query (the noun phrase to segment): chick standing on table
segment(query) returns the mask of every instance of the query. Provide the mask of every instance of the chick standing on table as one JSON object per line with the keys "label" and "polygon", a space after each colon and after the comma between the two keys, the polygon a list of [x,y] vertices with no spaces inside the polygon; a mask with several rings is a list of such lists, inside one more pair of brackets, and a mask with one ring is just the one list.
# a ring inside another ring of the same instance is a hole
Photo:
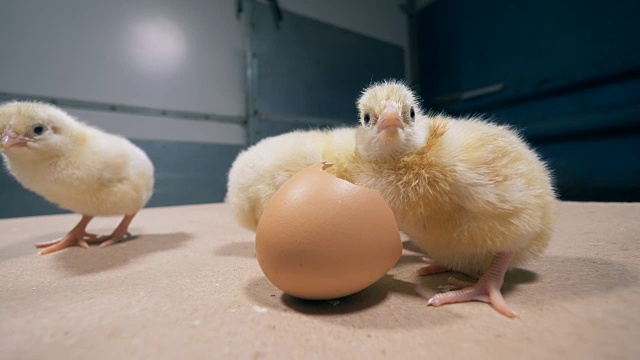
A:
{"label": "chick standing on table", "polygon": [[[143,151],[124,138],[109,134],[80,122],[56,107],[42,103],[28,102],[11,102],[0,106],[0,127],[2,152],[6,167],[23,186],[65,209],[82,214],[82,219],[70,232],[60,239],[35,245],[43,249],[39,254],[47,254],[74,245],[88,248],[87,239],[101,242],[101,247],[109,246],[130,235],[127,229],[135,215],[151,197],[154,183],[152,163]],[[124,215],[123,219],[111,235],[99,237],[86,232],[86,227],[94,216],[107,216]]]}
{"label": "chick standing on table", "polygon": [[351,181],[351,166],[353,162],[355,149],[355,128],[339,128],[330,130],[296,131],[264,139],[240,153],[234,162],[229,172],[227,189],[226,202],[232,206],[237,219],[241,225],[250,230],[255,231],[259,220],[269,199],[283,184],[301,170],[316,163],[327,161],[334,164],[327,171],[344,180]]}
{"label": "chick standing on table", "polygon": [[482,273],[478,281],[473,285],[450,279],[463,289],[435,295],[429,301],[430,305],[438,306],[443,304],[476,300],[490,303],[500,312],[512,318],[516,315],[500,294],[507,268],[522,264],[541,255],[549,242],[555,211],[555,197],[548,168],[513,130],[477,119],[457,119],[439,115],[423,115],[414,95],[404,84],[393,82],[373,85],[364,91],[358,102],[361,124],[357,131],[356,143],[358,160],[356,183],[380,191],[394,212],[399,228],[431,257],[425,259],[428,265],[417,271],[421,276],[451,270],[466,273]]}

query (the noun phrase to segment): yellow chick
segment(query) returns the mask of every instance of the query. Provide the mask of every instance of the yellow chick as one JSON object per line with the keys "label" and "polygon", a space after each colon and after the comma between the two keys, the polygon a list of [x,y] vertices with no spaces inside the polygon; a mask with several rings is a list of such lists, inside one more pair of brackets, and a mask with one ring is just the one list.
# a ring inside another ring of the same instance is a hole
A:
{"label": "yellow chick", "polygon": [[[5,164],[10,173],[26,188],[42,196],[49,201],[63,208],[83,215],[80,222],[63,238],[35,245],[43,250],[39,254],[47,254],[74,245],[88,248],[87,240],[99,241],[102,247],[109,246],[130,235],[127,229],[135,215],[148,201],[152,195],[154,180],[152,163],[144,152],[126,139],[107,133],[78,121],[60,109],[49,104],[30,102],[10,102],[0,106],[0,143]],[[112,234],[100,237],[86,232],[86,227],[94,216],[109,216],[124,215],[123,219]]]}
{"label": "yellow chick", "polygon": [[509,317],[515,317],[515,313],[504,300],[501,291],[507,268],[523,264],[541,255],[547,246],[554,222],[556,200],[550,173],[545,164],[514,130],[476,118],[457,119],[441,115],[424,115],[413,92],[402,83],[393,81],[373,85],[363,92],[357,103],[361,125],[357,130],[357,164],[356,183],[379,191],[393,210],[400,230],[429,255],[425,260],[428,265],[418,270],[418,274],[425,275],[452,270],[465,273],[482,274],[474,285],[449,279],[458,286],[466,288],[436,295],[429,300],[429,304],[435,306],[451,303],[477,300],[490,303],[500,312]]}
{"label": "yellow chick", "polygon": [[232,165],[228,175],[226,202],[231,205],[238,221],[242,226],[255,232],[259,220],[269,199],[284,183],[297,173],[312,164],[327,161],[334,164],[327,171],[342,179],[350,181],[355,150],[355,128],[339,128],[330,130],[296,131],[264,139],[240,153]]}

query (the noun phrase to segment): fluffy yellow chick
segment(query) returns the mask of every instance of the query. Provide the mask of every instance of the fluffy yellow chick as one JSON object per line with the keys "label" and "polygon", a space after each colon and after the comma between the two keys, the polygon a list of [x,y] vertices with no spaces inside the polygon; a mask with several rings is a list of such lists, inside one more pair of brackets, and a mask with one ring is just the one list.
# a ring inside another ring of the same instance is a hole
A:
{"label": "fluffy yellow chick", "polygon": [[[38,244],[37,248],[43,248],[39,254],[47,254],[72,245],[88,248],[87,239],[101,242],[101,247],[109,246],[130,235],[127,230],[135,215],[148,201],[152,195],[154,180],[152,163],[144,152],[126,139],[107,133],[78,121],[60,109],[49,104],[30,102],[10,102],[0,106],[0,125],[2,153],[7,169],[23,186],[63,208],[83,215],[80,222],[61,239]],[[124,215],[123,219],[112,234],[100,237],[86,232],[86,227],[94,216],[108,216]]]}
{"label": "fluffy yellow chick", "polygon": [[438,306],[443,304],[476,300],[491,303],[500,313],[513,318],[515,313],[504,300],[501,291],[506,270],[540,256],[548,245],[554,221],[556,201],[550,174],[545,164],[525,143],[518,134],[508,127],[496,125],[478,118],[459,119],[438,115],[424,115],[413,93],[403,83],[387,82],[372,86],[364,91],[357,103],[361,125],[357,130],[357,164],[356,184],[379,190],[394,212],[399,228],[431,257],[424,260],[429,264],[417,271],[421,276],[450,270],[466,273],[482,274],[476,284],[462,283],[453,279],[462,289],[436,295],[429,300],[430,305]]}
{"label": "fluffy yellow chick", "polygon": [[323,161],[328,161],[335,164],[327,170],[343,180],[352,181],[351,175],[355,149],[355,128],[339,128],[330,130],[296,131],[264,139],[240,153],[229,170],[226,200],[232,207],[237,219],[241,225],[250,230],[255,231],[259,220],[269,199],[281,186],[285,182],[298,172],[311,165]]}

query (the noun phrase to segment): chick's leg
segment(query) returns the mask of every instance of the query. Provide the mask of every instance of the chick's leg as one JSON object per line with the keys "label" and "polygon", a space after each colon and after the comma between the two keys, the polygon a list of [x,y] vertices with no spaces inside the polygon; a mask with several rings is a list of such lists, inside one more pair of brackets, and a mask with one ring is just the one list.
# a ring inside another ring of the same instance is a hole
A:
{"label": "chick's leg", "polygon": [[422,261],[426,263],[427,265],[417,270],[417,274],[420,276],[424,276],[427,275],[440,273],[449,271],[449,269],[445,266],[428,257],[424,257],[423,256]]}
{"label": "chick's leg", "polygon": [[116,243],[123,239],[132,236],[128,231],[129,226],[136,214],[135,213],[131,215],[125,215],[123,219],[111,235],[102,236],[97,239],[101,243],[100,246],[102,248],[107,247]]}
{"label": "chick's leg", "polygon": [[[427,266],[422,267],[416,271],[417,275],[422,276],[436,274],[449,271],[454,271],[434,260],[428,257],[422,257],[423,262],[427,263]],[[480,277],[476,274],[471,272],[461,272],[461,273],[470,277],[474,279],[478,279]]]}
{"label": "chick's leg", "polygon": [[77,245],[85,248],[89,247],[84,238],[96,239],[98,235],[87,233],[86,231],[86,227],[93,217],[89,216],[83,215],[78,224],[62,238],[36,244],[36,248],[44,248],[38,254],[43,255],[48,254],[65,248],[70,246]]}
{"label": "chick's leg", "polygon": [[508,305],[502,296],[501,289],[506,271],[515,253],[500,253],[495,256],[486,273],[482,275],[476,284],[462,289],[435,295],[428,302],[429,305],[438,306],[450,303],[473,301],[481,301],[489,303],[498,311],[508,317],[512,318],[517,315]]}

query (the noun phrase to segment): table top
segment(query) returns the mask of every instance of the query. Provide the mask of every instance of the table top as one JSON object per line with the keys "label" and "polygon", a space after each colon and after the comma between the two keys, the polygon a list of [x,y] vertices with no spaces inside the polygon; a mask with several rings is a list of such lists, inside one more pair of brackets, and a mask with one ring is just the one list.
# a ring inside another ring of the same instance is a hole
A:
{"label": "table top", "polygon": [[[254,235],[236,225],[227,204],[214,204],[144,209],[134,220],[131,231],[140,236],[105,249],[73,247],[51,255],[38,256],[33,244],[64,235],[80,218],[73,214],[0,220],[0,346],[5,359],[28,358],[101,359],[124,358],[249,358],[253,359],[320,358],[475,358],[479,359],[544,358],[582,359],[599,358],[636,358],[640,350],[640,203],[629,204],[560,202],[559,216],[551,245],[542,259],[507,274],[504,290],[506,300],[520,315],[514,321],[500,315],[487,304],[476,302],[428,308],[427,301],[450,276],[465,279],[462,275],[447,273],[418,278],[414,271],[420,267],[420,256],[406,240],[404,254],[387,276],[363,291],[335,302],[298,300],[282,293],[264,277],[255,258]],[[119,218],[97,218],[89,225],[89,231],[107,234],[119,223]]]}

